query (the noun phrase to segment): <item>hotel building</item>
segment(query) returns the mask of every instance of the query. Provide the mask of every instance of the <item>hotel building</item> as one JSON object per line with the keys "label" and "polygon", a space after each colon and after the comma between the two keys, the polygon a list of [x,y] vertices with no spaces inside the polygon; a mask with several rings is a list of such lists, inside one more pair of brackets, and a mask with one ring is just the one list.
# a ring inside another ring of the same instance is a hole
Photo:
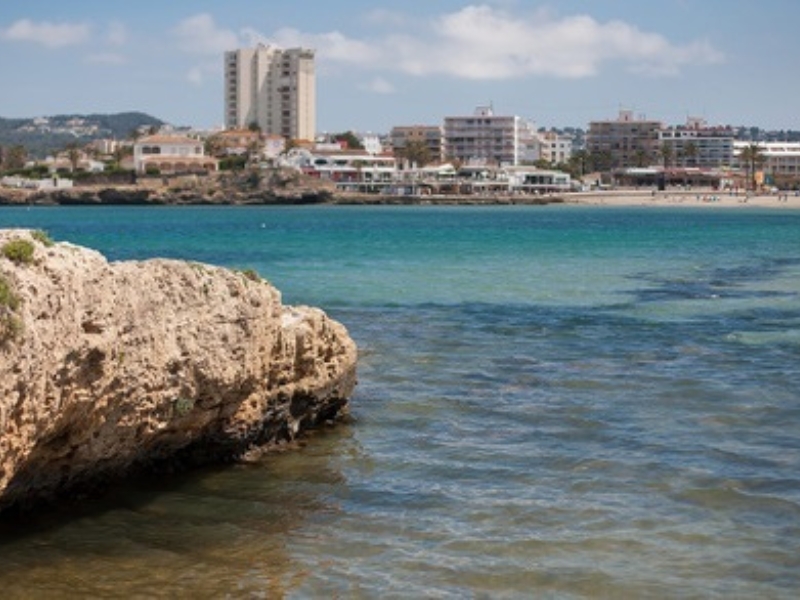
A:
{"label": "hotel building", "polygon": [[732,166],[734,150],[734,133],[731,127],[709,127],[703,119],[690,117],[684,126],[670,127],[659,132],[659,146],[665,145],[670,147],[671,162],[673,166],[692,168],[718,168]]}
{"label": "hotel building", "polygon": [[617,119],[590,122],[586,142],[586,150],[594,159],[599,170],[605,170],[648,165],[659,160],[659,133],[662,129],[662,123],[642,117],[635,118],[632,110],[621,110]]}
{"label": "hotel building", "polygon": [[226,52],[224,56],[224,88],[225,126],[229,129],[242,129],[257,125],[264,134],[279,135],[291,140],[313,140],[316,132],[316,84],[314,51],[300,48],[283,50],[275,47],[261,44],[252,49],[240,49]]}
{"label": "hotel building", "polygon": [[444,124],[445,147],[448,158],[470,164],[481,164],[505,166],[514,166],[529,162],[533,162],[538,159],[538,144],[537,135],[532,123],[518,116],[500,116],[494,115],[492,108],[484,106],[476,109],[473,115],[461,117],[455,116],[445,117]]}
{"label": "hotel building", "polygon": [[444,132],[442,126],[432,125],[412,125],[408,126],[397,126],[393,127],[390,133],[391,146],[396,154],[402,154],[407,147],[412,144],[419,144],[425,147],[428,153],[430,161],[434,163],[439,163],[443,161],[445,156],[445,151]]}

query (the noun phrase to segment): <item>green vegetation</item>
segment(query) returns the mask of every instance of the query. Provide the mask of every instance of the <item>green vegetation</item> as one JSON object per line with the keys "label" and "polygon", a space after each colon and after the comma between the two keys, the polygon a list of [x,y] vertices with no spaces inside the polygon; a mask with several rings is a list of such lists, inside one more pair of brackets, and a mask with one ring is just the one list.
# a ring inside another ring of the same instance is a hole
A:
{"label": "green vegetation", "polygon": [[46,232],[42,230],[36,230],[32,232],[32,237],[37,241],[41,243],[46,247],[52,247],[54,244],[54,242]]}
{"label": "green vegetation", "polygon": [[5,243],[0,250],[5,257],[18,264],[31,264],[34,259],[34,252],[35,248],[33,243],[28,240],[16,239]]}
{"label": "green vegetation", "polygon": [[18,296],[13,291],[8,281],[0,274],[0,307],[5,308],[11,311],[15,311],[19,306],[20,301]]}
{"label": "green vegetation", "polygon": [[[50,116],[46,127],[37,127],[32,119],[9,119],[0,117],[0,146],[6,147],[8,151],[14,152],[10,162],[0,160],[0,166],[6,170],[23,167],[26,156],[41,158],[59,151],[72,144],[82,146],[95,139],[106,138],[125,139],[131,131],[143,127],[159,127],[165,123],[161,120],[141,112],[126,112],[114,114],[64,115]],[[76,131],[71,130],[71,121],[84,120],[83,128]]]}
{"label": "green vegetation", "polygon": [[181,417],[185,416],[190,413],[193,409],[195,405],[195,401],[192,399],[184,397],[180,397],[174,400],[173,407],[173,415],[176,417]]}
{"label": "green vegetation", "polygon": [[11,287],[10,283],[0,274],[0,344],[18,337],[22,332],[22,322],[14,313],[19,307],[21,301]]}
{"label": "green vegetation", "polygon": [[245,269],[237,271],[247,279],[251,281],[257,282],[264,281],[255,269],[249,268],[251,269]]}

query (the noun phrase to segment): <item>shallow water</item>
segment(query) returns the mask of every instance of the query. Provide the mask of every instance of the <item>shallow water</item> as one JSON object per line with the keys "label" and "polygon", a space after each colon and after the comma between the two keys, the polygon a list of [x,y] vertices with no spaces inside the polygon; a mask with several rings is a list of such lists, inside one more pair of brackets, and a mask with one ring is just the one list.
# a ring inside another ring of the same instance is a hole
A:
{"label": "shallow water", "polygon": [[127,482],[108,497],[16,529],[7,525],[0,533],[0,585],[6,597],[249,597],[482,598],[551,597],[794,598],[800,583],[800,212],[751,210],[555,207],[39,208],[0,210],[0,225],[45,228],[53,238],[95,247],[113,259],[171,256],[257,270],[282,290],[285,302],[319,305],[347,325],[360,347],[359,381],[349,422],[313,436],[297,451],[268,457],[258,463],[205,470],[167,480]]}

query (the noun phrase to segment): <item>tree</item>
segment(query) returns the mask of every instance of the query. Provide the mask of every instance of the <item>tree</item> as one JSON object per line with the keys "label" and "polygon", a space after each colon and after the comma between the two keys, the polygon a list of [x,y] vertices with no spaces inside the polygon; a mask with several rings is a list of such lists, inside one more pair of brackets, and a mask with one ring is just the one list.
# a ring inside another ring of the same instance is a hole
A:
{"label": "tree", "polygon": [[658,150],[658,153],[662,161],[664,169],[667,169],[672,161],[674,156],[673,148],[672,145],[666,142],[662,142]]}
{"label": "tree", "polygon": [[431,162],[431,156],[430,151],[426,145],[422,142],[417,140],[409,141],[406,146],[397,149],[396,154],[398,157],[406,160],[410,163],[416,164],[419,167],[423,167]]}
{"label": "tree", "polygon": [[21,169],[24,168],[28,156],[27,149],[21,145],[16,145],[7,150],[5,158],[4,165],[7,170]]}
{"label": "tree", "polygon": [[71,143],[67,145],[66,150],[67,157],[69,161],[71,170],[74,173],[77,169],[81,157],[81,153],[76,143]]}
{"label": "tree", "polygon": [[699,151],[697,144],[693,141],[688,141],[683,147],[682,152],[682,156],[684,160],[684,166],[694,165],[696,161]]}
{"label": "tree", "polygon": [[585,150],[578,150],[571,155],[567,166],[568,171],[573,178],[581,180],[586,172],[589,155]]}
{"label": "tree", "polygon": [[766,158],[763,154],[762,149],[758,143],[751,143],[742,149],[739,157],[741,162],[745,164],[748,176],[748,181],[751,189],[756,190],[756,181],[755,176],[757,168],[765,163]]}
{"label": "tree", "polygon": [[648,153],[641,147],[636,149],[634,156],[635,166],[640,168],[647,167],[649,162],[648,157]]}
{"label": "tree", "polygon": [[344,144],[346,148],[351,149],[363,149],[363,146],[356,135],[351,131],[347,131],[347,132],[336,134],[331,137],[336,141]]}

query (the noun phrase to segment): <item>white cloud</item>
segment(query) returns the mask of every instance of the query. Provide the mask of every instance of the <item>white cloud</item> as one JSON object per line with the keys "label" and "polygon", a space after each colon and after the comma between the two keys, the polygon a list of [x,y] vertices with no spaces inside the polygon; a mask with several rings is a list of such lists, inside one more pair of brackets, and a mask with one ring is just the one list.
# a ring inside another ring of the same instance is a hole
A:
{"label": "white cloud", "polygon": [[125,44],[128,38],[127,30],[124,24],[120,22],[113,22],[109,24],[106,34],[106,39],[107,43],[113,46],[121,46]]}
{"label": "white cloud", "polygon": [[[181,21],[172,31],[178,46],[182,51],[196,56],[219,57],[224,51],[264,43],[286,48],[303,47],[314,49],[324,73],[341,72],[335,66],[357,66],[367,70],[394,71],[421,77],[441,75],[470,80],[508,80],[539,76],[562,78],[584,78],[598,75],[603,69],[620,68],[641,74],[660,76],[678,74],[684,67],[719,63],[725,57],[707,41],[699,40],[684,44],[673,42],[660,33],[647,31],[621,20],[601,22],[588,15],[559,16],[546,10],[523,13],[514,8],[507,9],[484,4],[471,6],[421,22],[412,15],[377,9],[365,15],[365,20],[382,27],[380,37],[358,39],[337,31],[310,33],[287,27],[266,35],[252,28],[235,31],[218,26],[211,15],[204,12]],[[376,78],[363,88],[378,93],[393,93],[393,87],[384,79]],[[189,79],[198,84],[211,69],[199,64],[190,73]],[[519,7],[512,1],[508,6]]]}
{"label": "white cloud", "polygon": [[286,48],[298,46],[315,49],[321,60],[363,64],[376,63],[380,61],[383,51],[380,46],[363,41],[352,39],[337,31],[320,34],[307,34],[291,28],[284,28],[276,32],[272,37],[272,41],[279,46]]}
{"label": "white cloud", "polygon": [[390,82],[381,77],[377,77],[366,83],[359,86],[361,90],[377,94],[386,95],[394,94],[396,90]]}
{"label": "white cloud", "polygon": [[110,53],[95,53],[88,55],[85,59],[86,62],[91,64],[112,65],[112,66],[126,64],[128,60],[120,54]]}
{"label": "white cloud", "polygon": [[172,30],[179,48],[186,53],[198,55],[220,55],[226,51],[239,47],[239,36],[234,32],[218,27],[212,16],[206,13],[202,13],[183,20]]}
{"label": "white cloud", "polygon": [[34,22],[28,19],[22,19],[17,21],[0,33],[2,38],[13,41],[23,41],[41,44],[49,48],[58,48],[83,43],[89,39],[90,29],[87,24],[75,23],[53,23],[45,21],[39,22]]}
{"label": "white cloud", "polygon": [[203,85],[208,79],[214,79],[219,76],[220,70],[220,61],[213,58],[191,66],[186,76],[188,82],[197,86]]}
{"label": "white cloud", "polygon": [[597,74],[606,63],[620,63],[633,70],[656,74],[674,74],[687,64],[708,64],[722,61],[722,55],[705,41],[677,46],[658,33],[645,32],[634,26],[621,21],[601,23],[586,15],[555,18],[543,11],[537,11],[526,18],[487,6],[468,6],[457,12],[444,15],[434,22],[431,29],[423,36],[397,35],[388,39],[400,69],[415,75],[444,74],[467,79],[508,79],[539,75],[568,78],[588,77]]}
{"label": "white cloud", "polygon": [[623,21],[599,22],[589,15],[557,16],[543,9],[522,15],[487,5],[472,5],[425,22],[415,22],[412,16],[403,16],[393,11],[374,10],[366,16],[367,20],[381,24],[389,32],[376,39],[355,39],[336,31],[312,34],[289,28],[280,29],[272,36],[264,36],[250,30],[249,39],[268,40],[282,47],[302,46],[316,48],[319,62],[346,64],[397,71],[417,76],[445,75],[463,79],[482,80],[518,79],[533,76],[547,76],[561,78],[583,78],[593,76],[610,65],[639,73],[655,75],[674,75],[686,66],[712,64],[724,61],[724,56],[709,43],[701,40],[685,44],[673,43],[660,33],[646,31]]}

